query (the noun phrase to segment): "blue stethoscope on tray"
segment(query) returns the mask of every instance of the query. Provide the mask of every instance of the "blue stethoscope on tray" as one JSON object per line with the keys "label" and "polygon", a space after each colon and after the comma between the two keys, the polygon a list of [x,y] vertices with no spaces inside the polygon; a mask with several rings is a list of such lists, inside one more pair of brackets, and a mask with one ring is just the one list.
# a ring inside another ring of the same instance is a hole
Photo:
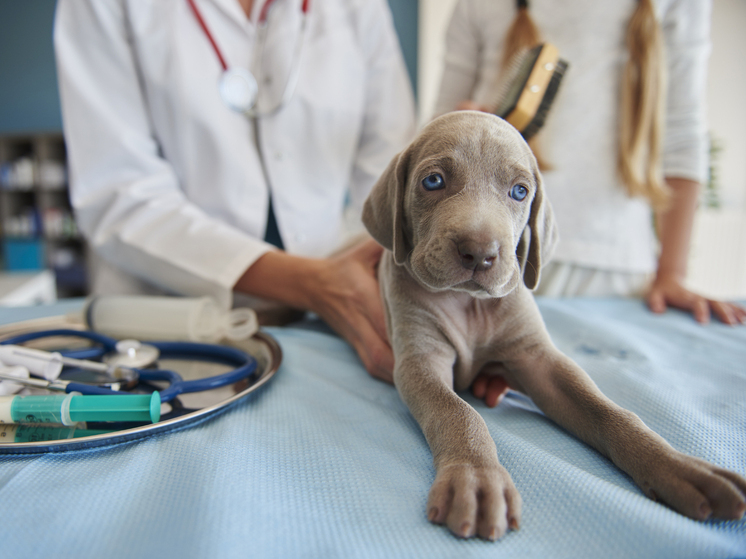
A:
{"label": "blue stethoscope on tray", "polygon": [[[124,393],[114,389],[123,384],[133,385],[140,381],[164,381],[168,383],[168,387],[160,391],[161,402],[169,402],[184,393],[201,392],[233,384],[251,376],[257,370],[257,362],[252,356],[238,349],[221,345],[190,342],[155,342],[143,344],[133,340],[118,340],[95,332],[67,329],[56,329],[19,335],[0,342],[0,356],[6,365],[41,366],[40,375],[46,376],[47,380],[7,378],[17,383],[60,392],[78,392],[85,395],[107,395]],[[186,381],[176,372],[164,369],[144,368],[160,357],[166,359],[184,359],[216,363],[231,366],[232,370],[216,376]],[[17,345],[29,341],[58,336],[82,338],[98,345],[89,348],[50,353]],[[105,374],[110,381],[100,384],[91,384],[57,379],[64,365]],[[93,361],[103,358],[106,362]]]}
{"label": "blue stethoscope on tray", "polygon": [[[301,5],[302,19],[300,37],[296,42],[296,46],[288,76],[283,92],[278,101],[273,106],[260,110],[257,106],[259,91],[257,80],[249,70],[241,67],[229,67],[221,51],[194,0],[187,0],[192,12],[215,52],[222,68],[218,86],[220,95],[225,104],[234,111],[241,113],[250,118],[254,118],[271,115],[280,110],[293,96],[298,80],[305,38],[310,0],[303,0]],[[265,0],[258,19],[259,48],[255,49],[255,60],[259,59],[259,70],[263,70],[263,55],[268,25],[268,15],[275,0]]]}

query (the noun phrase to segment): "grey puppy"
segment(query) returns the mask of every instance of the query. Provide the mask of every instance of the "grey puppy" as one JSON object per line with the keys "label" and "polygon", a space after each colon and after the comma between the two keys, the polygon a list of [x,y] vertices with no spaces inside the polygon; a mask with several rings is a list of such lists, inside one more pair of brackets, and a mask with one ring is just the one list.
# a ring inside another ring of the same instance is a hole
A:
{"label": "grey puppy", "polygon": [[746,480],[737,474],[677,451],[633,414],[606,398],[582,369],[552,344],[530,291],[538,284],[542,258],[546,261],[557,239],[556,230],[535,158],[518,132],[503,120],[485,113],[462,111],[445,115],[428,124],[410,146],[393,159],[365,202],[363,220],[370,233],[386,250],[378,269],[389,334],[395,358],[394,380],[398,391],[423,430],[433,455],[437,475],[429,493],[426,513],[430,521],[448,526],[458,537],[478,536],[493,540],[520,526],[521,498],[506,470],[499,464],[496,447],[481,416],[455,392],[468,388],[478,373],[502,374],[511,388],[527,394],[549,418],[603,454],[634,479],[645,494],[694,519],[741,519],[746,508]]}

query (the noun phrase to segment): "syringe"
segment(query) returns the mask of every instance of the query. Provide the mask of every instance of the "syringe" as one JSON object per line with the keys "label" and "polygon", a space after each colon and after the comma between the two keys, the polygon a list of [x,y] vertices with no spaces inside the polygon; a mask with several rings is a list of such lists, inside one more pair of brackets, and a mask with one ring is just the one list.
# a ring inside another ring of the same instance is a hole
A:
{"label": "syringe", "polygon": [[159,421],[161,401],[159,391],[148,394],[96,395],[84,395],[74,392],[64,395],[32,395],[0,396],[0,423],[49,423],[69,425],[84,421],[97,422],[112,422],[116,421],[133,422],[150,422],[155,423]]}

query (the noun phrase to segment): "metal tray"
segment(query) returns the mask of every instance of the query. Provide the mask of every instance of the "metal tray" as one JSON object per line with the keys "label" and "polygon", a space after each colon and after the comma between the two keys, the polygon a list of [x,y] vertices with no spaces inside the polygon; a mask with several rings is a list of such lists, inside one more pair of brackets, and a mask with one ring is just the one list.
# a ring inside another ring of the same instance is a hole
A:
{"label": "metal tray", "polygon": [[[180,395],[175,405],[166,404],[159,422],[92,436],[30,442],[0,442],[0,454],[18,454],[69,451],[112,445],[135,440],[175,429],[183,428],[224,410],[261,387],[272,378],[278,369],[282,359],[282,351],[276,340],[267,333],[260,331],[251,338],[240,342],[226,341],[222,343],[244,350],[258,361],[257,372],[248,379],[232,385],[198,393]],[[84,325],[68,315],[30,320],[0,327],[0,340],[26,332],[57,328],[84,329]],[[219,374],[227,370],[226,366],[204,362],[168,360],[160,359],[159,366],[174,370],[187,380]],[[34,347],[73,347],[81,344],[79,339],[57,339],[35,342]]]}

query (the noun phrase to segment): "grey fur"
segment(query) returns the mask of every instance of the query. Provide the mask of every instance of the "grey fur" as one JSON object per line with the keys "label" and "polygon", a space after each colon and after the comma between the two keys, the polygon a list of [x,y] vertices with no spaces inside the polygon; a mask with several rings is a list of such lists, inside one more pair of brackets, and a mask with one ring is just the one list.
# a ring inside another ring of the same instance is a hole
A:
{"label": "grey fur", "polygon": [[[741,476],[675,450],[632,413],[608,400],[579,366],[553,346],[530,290],[538,284],[542,260],[546,261],[558,237],[535,158],[519,133],[503,120],[481,112],[465,111],[446,114],[427,125],[413,143],[393,160],[365,202],[363,220],[371,235],[387,249],[378,268],[389,336],[395,356],[394,380],[398,391],[423,430],[433,454],[436,473],[426,510],[430,521],[447,525],[457,536],[496,539],[520,524],[521,499],[507,471],[500,465],[494,443],[481,416],[455,392],[468,388],[479,372],[503,375],[512,389],[526,393],[549,418],[609,458],[632,478],[647,495],[692,518],[740,518],[746,508],[746,481]],[[421,180],[436,171],[446,179],[443,190],[426,191]],[[510,188],[520,182],[530,191],[522,203],[509,197]],[[472,253],[480,255],[482,266],[467,265]]]}

